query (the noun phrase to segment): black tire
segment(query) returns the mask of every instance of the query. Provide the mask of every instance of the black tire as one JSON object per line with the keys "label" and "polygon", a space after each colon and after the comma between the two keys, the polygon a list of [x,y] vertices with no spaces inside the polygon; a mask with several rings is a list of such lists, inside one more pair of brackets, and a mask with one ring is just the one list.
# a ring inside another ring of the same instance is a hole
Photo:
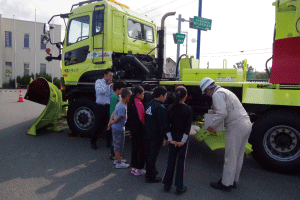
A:
{"label": "black tire", "polygon": [[252,131],[250,138],[250,142],[253,146],[253,156],[258,163],[264,168],[268,170],[284,173],[298,173],[300,170],[300,116],[293,112],[281,111],[272,111],[267,113],[260,118],[255,122],[253,126]]}
{"label": "black tire", "polygon": [[76,99],[68,108],[67,119],[68,125],[71,130],[72,134],[77,135],[77,134],[83,137],[90,137],[95,126],[99,125],[97,124],[99,123],[95,123],[96,119],[95,108],[95,104],[93,98],[83,97],[82,98]]}

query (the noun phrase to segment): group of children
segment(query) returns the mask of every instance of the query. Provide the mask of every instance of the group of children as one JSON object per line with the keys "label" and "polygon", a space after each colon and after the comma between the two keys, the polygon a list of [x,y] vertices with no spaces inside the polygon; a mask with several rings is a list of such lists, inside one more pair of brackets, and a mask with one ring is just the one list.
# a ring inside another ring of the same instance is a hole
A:
{"label": "group of children", "polygon": [[[188,136],[190,131],[192,119],[192,109],[184,103],[187,97],[187,91],[185,87],[181,86],[175,90],[175,101],[173,105],[169,107],[167,111],[163,105],[167,95],[167,91],[165,87],[161,86],[156,87],[153,92],[154,97],[145,108],[142,102],[144,98],[144,89],[140,86],[135,87],[132,91],[126,87],[126,83],[121,80],[115,82],[113,88],[115,93],[111,96],[110,107],[110,112],[111,116],[108,125],[108,144],[111,150],[110,158],[114,160],[115,167],[119,169],[132,167],[131,174],[138,176],[146,174],[146,178],[147,182],[162,182],[164,185],[164,190],[169,191],[172,185],[176,162],[177,161],[175,184],[177,194],[185,193],[187,189],[183,184],[183,179],[185,160],[188,143]],[[167,168],[163,179],[156,177],[158,173],[155,167],[156,159],[162,146],[169,145],[169,152]],[[124,147],[125,135],[125,125],[127,121],[132,138],[132,145],[131,164],[126,164],[127,160],[122,159],[122,152]],[[146,170],[143,169],[146,164]]]}

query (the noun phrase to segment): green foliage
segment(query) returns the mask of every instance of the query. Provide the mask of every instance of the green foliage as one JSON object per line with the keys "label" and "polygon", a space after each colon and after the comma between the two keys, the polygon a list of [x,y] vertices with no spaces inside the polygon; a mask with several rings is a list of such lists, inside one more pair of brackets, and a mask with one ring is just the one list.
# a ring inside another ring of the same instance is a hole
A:
{"label": "green foliage", "polygon": [[30,82],[30,78],[34,79],[34,75],[32,74],[30,75],[24,75],[23,77],[17,76],[17,82],[19,86],[27,86]]}
{"label": "green foliage", "polygon": [[59,78],[55,77],[54,76],[53,83],[53,84],[57,86],[58,89],[60,89],[60,84],[61,82]]}
{"label": "green foliage", "polygon": [[[34,79],[34,75],[32,74],[30,75],[24,75],[23,77],[17,76],[17,82],[19,87],[27,87],[27,86],[30,82],[30,78]],[[36,78],[45,78],[48,82],[52,82],[52,76],[50,74],[46,74],[42,73],[40,74],[36,74]],[[15,81],[14,79],[10,79],[9,82],[5,83],[4,82],[2,88],[15,88]],[[59,78],[55,77],[54,76],[53,83],[53,84],[57,86],[60,90],[60,84],[61,82]]]}
{"label": "green foliage", "polygon": [[38,74],[36,74],[36,78],[45,78],[48,82],[52,82],[52,76],[48,74],[42,73]]}
{"label": "green foliage", "polygon": [[[243,60],[239,62],[238,62],[234,65],[232,66],[237,69],[242,69],[243,71],[244,67],[244,60]],[[248,64],[247,65],[248,70],[252,70],[253,71],[254,70],[253,67]]]}
{"label": "green foliage", "polygon": [[9,82],[3,83],[3,84],[2,88],[6,88],[9,89],[15,88],[15,80],[14,79],[10,79]]}
{"label": "green foliage", "polygon": [[248,66],[248,71],[252,71],[253,73],[254,69],[252,66],[251,66]]}
{"label": "green foliage", "polygon": [[257,73],[256,78],[257,79],[268,79],[268,74],[264,72],[260,73]]}

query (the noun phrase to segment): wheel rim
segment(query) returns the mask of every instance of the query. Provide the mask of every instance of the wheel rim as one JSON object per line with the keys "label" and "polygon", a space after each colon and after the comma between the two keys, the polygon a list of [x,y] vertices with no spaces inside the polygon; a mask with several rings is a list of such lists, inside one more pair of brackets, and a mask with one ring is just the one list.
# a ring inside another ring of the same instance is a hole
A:
{"label": "wheel rim", "polygon": [[271,128],[267,131],[264,137],[263,142],[264,148],[268,155],[274,159],[278,161],[284,162],[291,161],[297,159],[300,155],[300,133],[295,129],[291,127],[283,125],[282,125]]}
{"label": "wheel rim", "polygon": [[81,107],[77,109],[74,114],[74,121],[77,127],[82,130],[89,130],[94,124],[95,119],[94,114],[91,109],[90,109],[87,107]]}

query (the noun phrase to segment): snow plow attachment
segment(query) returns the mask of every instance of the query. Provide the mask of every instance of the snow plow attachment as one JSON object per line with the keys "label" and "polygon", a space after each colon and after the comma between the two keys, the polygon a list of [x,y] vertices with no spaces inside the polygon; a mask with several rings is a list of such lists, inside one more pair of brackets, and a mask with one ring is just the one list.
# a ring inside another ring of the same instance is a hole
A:
{"label": "snow plow attachment", "polygon": [[[211,150],[222,149],[220,148],[225,148],[225,131],[219,132],[220,131],[215,132],[218,133],[215,135],[209,132],[202,127],[201,127],[199,131],[196,133],[195,138],[199,141],[203,141],[209,146]],[[246,143],[245,148],[245,152],[246,154],[250,154],[253,150],[252,151],[252,146],[250,143]]]}
{"label": "snow plow attachment", "polygon": [[28,85],[27,92],[24,99],[35,102],[47,106],[42,113],[30,128],[26,134],[32,135],[36,135],[36,130],[46,126],[52,126],[52,131],[58,131],[62,130],[57,127],[59,121],[66,112],[64,106],[65,104],[62,100],[62,94],[60,90],[53,84],[49,82],[43,78],[37,78]]}

